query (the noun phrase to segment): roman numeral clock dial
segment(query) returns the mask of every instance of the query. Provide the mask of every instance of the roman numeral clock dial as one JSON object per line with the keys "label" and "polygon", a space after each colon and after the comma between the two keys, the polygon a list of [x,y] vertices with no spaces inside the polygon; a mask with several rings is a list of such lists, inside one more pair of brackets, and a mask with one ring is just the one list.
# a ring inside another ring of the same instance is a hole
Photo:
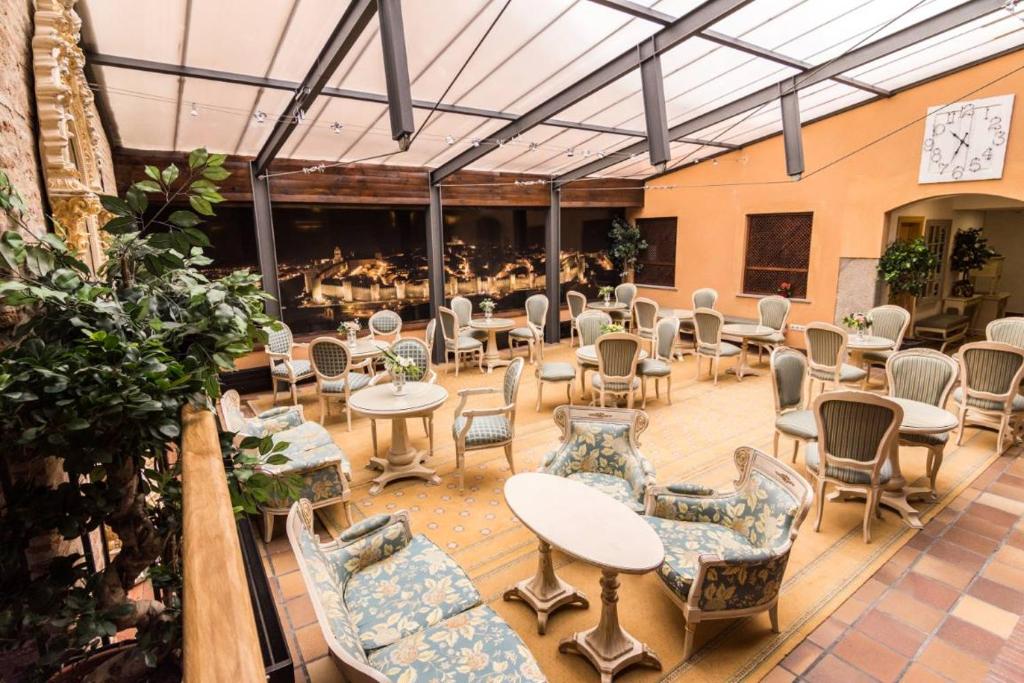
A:
{"label": "roman numeral clock dial", "polygon": [[1014,99],[1014,94],[1005,95],[930,107],[926,118],[919,173],[919,183],[930,183],[998,179],[1002,177]]}

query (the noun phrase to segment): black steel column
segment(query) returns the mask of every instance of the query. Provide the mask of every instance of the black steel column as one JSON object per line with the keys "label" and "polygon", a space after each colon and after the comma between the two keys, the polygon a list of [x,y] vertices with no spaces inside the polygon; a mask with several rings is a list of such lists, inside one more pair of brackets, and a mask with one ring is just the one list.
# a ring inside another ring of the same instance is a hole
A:
{"label": "black steel column", "polygon": [[784,88],[781,97],[781,109],[783,129],[784,146],[787,174],[792,179],[799,180],[805,170],[800,113],[798,95],[795,81],[792,88]]}
{"label": "black steel column", "polygon": [[429,283],[430,313],[431,319],[438,320],[433,343],[433,358],[436,363],[444,362],[444,340],[440,322],[438,318],[438,308],[445,303],[444,290],[445,272],[444,268],[442,207],[441,202],[441,188],[430,184],[429,191],[429,205],[426,238]]}
{"label": "black steel column", "polygon": [[545,326],[545,343],[560,343],[560,307],[561,303],[560,280],[561,227],[560,218],[560,190],[552,184],[550,188],[550,202],[546,225],[546,294],[549,300],[548,317]]}
{"label": "black steel column", "polygon": [[266,301],[265,305],[267,313],[279,319],[282,315],[275,243],[269,187],[269,179],[258,175],[256,171],[254,162],[250,162],[249,167],[254,213],[255,234],[263,289],[274,298]]}

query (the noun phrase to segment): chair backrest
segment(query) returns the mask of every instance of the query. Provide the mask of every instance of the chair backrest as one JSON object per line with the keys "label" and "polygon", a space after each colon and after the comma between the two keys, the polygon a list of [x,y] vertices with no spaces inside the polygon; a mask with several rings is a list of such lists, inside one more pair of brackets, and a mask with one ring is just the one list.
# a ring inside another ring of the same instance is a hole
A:
{"label": "chair backrest", "polygon": [[536,294],[527,298],[525,305],[528,323],[541,331],[544,329],[549,305],[547,296],[543,294]]}
{"label": "chair backrest", "polygon": [[319,379],[333,380],[344,376],[350,371],[351,356],[346,345],[339,340],[332,337],[319,337],[310,342],[309,353],[312,368]]}
{"label": "chair backrest", "polygon": [[813,500],[813,489],[809,482],[789,465],[765,453],[750,447],[739,447],[734,453],[734,459],[739,475],[736,485],[737,491],[747,493],[748,506],[742,517],[729,526],[742,535],[755,547],[774,549],[777,553],[794,540]]}
{"label": "chair backrest", "polygon": [[587,301],[585,295],[575,290],[570,290],[566,292],[566,299],[571,320],[573,321],[581,315],[586,308]]}
{"label": "chair backrest", "polygon": [[636,297],[637,289],[636,285],[632,283],[623,283],[615,287],[614,293],[615,299],[617,302],[625,304],[627,308],[631,306],[635,297]]}
{"label": "chair backrest", "polygon": [[845,360],[848,335],[844,329],[835,325],[821,322],[813,322],[806,326],[805,336],[807,343],[809,367],[833,373],[838,376],[842,364]]}
{"label": "chair backrest", "polygon": [[903,407],[887,398],[863,391],[839,390],[820,394],[812,404],[818,431],[818,446],[823,471],[833,478],[855,484],[857,474],[869,473],[873,482],[877,481],[879,472],[895,446],[903,416]]}
{"label": "chair backrest", "polygon": [[945,354],[932,349],[910,349],[892,354],[886,364],[887,383],[889,395],[893,397],[908,399],[943,407],[959,373],[959,367],[956,360]]}
{"label": "chair backrest", "polygon": [[246,432],[246,421],[241,409],[241,405],[239,393],[236,390],[232,389],[223,393],[217,403],[217,413],[222,431],[241,434]]}
{"label": "chair backrest", "polygon": [[450,302],[450,310],[454,311],[457,319],[458,327],[463,328],[469,325],[472,318],[473,306],[471,299],[461,296],[454,296]]}
{"label": "chair backrest", "polygon": [[380,336],[389,336],[393,335],[397,340],[401,335],[402,319],[398,313],[388,310],[380,310],[371,315],[368,321],[368,326],[371,337]]}
{"label": "chair backrest", "polygon": [[658,359],[667,360],[671,360],[674,343],[678,337],[679,333],[680,322],[678,318],[674,317],[668,317],[662,319],[658,324],[655,331],[655,355]]}
{"label": "chair backrest", "polygon": [[1010,317],[993,320],[986,327],[986,340],[990,341],[1003,343],[1022,348],[1024,348],[1024,317]]}
{"label": "chair backrest", "polygon": [[776,295],[773,295],[762,298],[758,303],[759,323],[762,326],[766,326],[778,331],[783,331],[787,323],[791,308],[791,301],[787,298]]}
{"label": "chair backrest", "polygon": [[716,305],[718,296],[717,291],[711,288],[703,288],[695,290],[692,294],[693,309],[702,308],[714,309]]}
{"label": "chair backrest", "polygon": [[427,344],[420,340],[415,338],[404,338],[396,341],[391,345],[390,350],[400,356],[412,359],[422,372],[422,380],[427,382],[427,376],[431,369],[430,354],[430,350]]}
{"label": "chair backrest", "polygon": [[637,297],[633,303],[633,308],[638,328],[642,330],[653,331],[656,325],[659,308],[658,303],[648,298],[642,297]]}
{"label": "chair backrest", "polygon": [[709,308],[700,307],[694,310],[693,316],[695,335],[698,351],[713,353],[718,353],[722,335],[721,329],[724,323],[724,316],[719,312]]}
{"label": "chair backrest", "polygon": [[432,319],[428,321],[425,330],[425,339],[426,345],[431,356],[433,353],[433,347],[435,340],[437,324],[437,319]]}
{"label": "chair backrest", "polygon": [[976,408],[986,408],[986,402],[996,402],[1002,404],[1006,412],[1012,408],[1012,399],[1018,391],[1024,371],[1024,350],[1008,344],[987,341],[966,344],[960,347],[957,355],[961,370],[961,379],[967,404]]}
{"label": "chair backrest", "polygon": [[871,309],[868,313],[872,321],[871,330],[872,335],[881,337],[894,341],[894,349],[899,350],[911,319],[910,313],[902,307],[894,305],[883,305]]}
{"label": "chair backrest", "polygon": [[604,380],[615,380],[632,379],[635,375],[641,347],[641,339],[634,335],[626,333],[613,333],[600,336],[595,343],[598,360],[598,372]]}
{"label": "chair backrest", "polygon": [[800,410],[804,408],[804,390],[807,368],[807,360],[803,353],[788,347],[780,346],[772,351],[770,358],[770,371],[777,415],[790,410]]}
{"label": "chair backrest", "polygon": [[576,318],[577,331],[581,340],[581,345],[590,345],[595,343],[597,339],[601,334],[601,327],[611,323],[611,317],[606,313],[602,311],[591,310],[583,313]]}
{"label": "chair backrest", "polygon": [[291,330],[285,323],[278,321],[279,329],[269,331],[266,346],[267,351],[274,354],[285,354],[290,356],[294,342],[293,336]]}
{"label": "chair backrest", "polygon": [[516,357],[506,369],[503,382],[503,397],[507,405],[515,405],[521,378],[524,365],[524,361],[522,357]]}
{"label": "chair backrest", "polygon": [[438,318],[440,322],[443,337],[446,343],[454,343],[457,339],[459,332],[459,320],[456,312],[452,309],[442,306],[438,308]]}

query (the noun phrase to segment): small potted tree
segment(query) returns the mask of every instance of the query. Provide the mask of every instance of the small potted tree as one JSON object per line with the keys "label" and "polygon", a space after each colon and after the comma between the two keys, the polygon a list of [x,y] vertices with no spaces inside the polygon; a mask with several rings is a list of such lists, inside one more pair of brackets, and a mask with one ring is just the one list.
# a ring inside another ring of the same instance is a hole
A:
{"label": "small potted tree", "polygon": [[614,262],[619,269],[624,281],[631,282],[642,267],[638,260],[641,253],[648,248],[648,243],[643,238],[639,228],[636,224],[632,224],[622,218],[617,217],[612,220],[612,227],[609,233],[610,247],[610,254]]}
{"label": "small potted tree", "polygon": [[974,293],[974,284],[970,279],[970,272],[984,267],[991,258],[999,255],[987,245],[987,240],[982,233],[982,228],[959,229],[955,235],[951,259],[951,269],[959,274],[959,279],[952,285],[952,294],[957,297],[971,297]]}
{"label": "small potted tree", "polygon": [[938,265],[938,260],[928,247],[923,237],[919,237],[912,240],[896,241],[887,248],[879,261],[878,272],[889,288],[890,300],[899,303],[909,310],[913,308],[914,298],[923,295],[928,281]]}

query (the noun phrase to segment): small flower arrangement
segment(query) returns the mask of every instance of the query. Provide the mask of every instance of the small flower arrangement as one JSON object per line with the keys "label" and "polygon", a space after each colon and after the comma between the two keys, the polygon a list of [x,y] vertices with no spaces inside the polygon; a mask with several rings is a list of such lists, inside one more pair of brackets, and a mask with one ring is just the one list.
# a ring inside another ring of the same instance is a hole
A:
{"label": "small flower arrangement", "polygon": [[781,282],[778,286],[777,290],[777,294],[785,298],[792,298],[793,294],[793,287],[792,283],[788,282]]}
{"label": "small flower arrangement", "polygon": [[495,303],[492,299],[488,298],[480,302],[479,307],[483,311],[487,317],[490,317],[493,313],[496,307]]}
{"label": "small flower arrangement", "polygon": [[843,317],[843,324],[848,327],[862,333],[872,326],[873,322],[871,318],[867,313],[861,312],[856,312]]}
{"label": "small flower arrangement", "polygon": [[611,286],[601,286],[598,291],[598,295],[606,300],[610,298],[614,294],[615,288]]}
{"label": "small flower arrangement", "polygon": [[619,333],[624,332],[625,329],[623,325],[616,323],[608,323],[602,325],[600,329],[602,334],[608,334]]}
{"label": "small flower arrangement", "polygon": [[357,334],[361,328],[360,324],[356,318],[342,323],[338,326],[338,332],[345,332],[349,341],[352,342],[356,341]]}
{"label": "small flower arrangement", "polygon": [[400,375],[414,381],[418,380],[422,375],[422,368],[411,358],[397,354],[392,349],[386,349],[382,352],[383,356],[383,362],[385,369],[393,378]]}

